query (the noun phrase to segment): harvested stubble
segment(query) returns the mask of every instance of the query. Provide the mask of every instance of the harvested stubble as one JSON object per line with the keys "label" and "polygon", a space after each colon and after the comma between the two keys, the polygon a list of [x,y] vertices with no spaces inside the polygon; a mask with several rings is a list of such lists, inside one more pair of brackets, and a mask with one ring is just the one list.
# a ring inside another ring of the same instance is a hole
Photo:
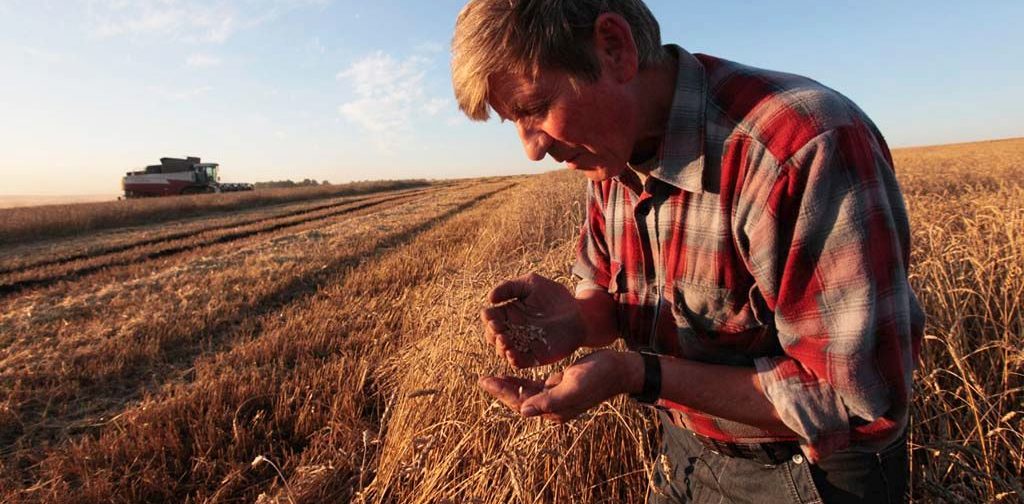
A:
{"label": "harvested stubble", "polygon": [[[244,226],[283,221],[298,216],[316,217],[333,208],[357,206],[361,202],[371,202],[383,200],[399,195],[430,191],[430,187],[417,187],[408,189],[387,190],[368,195],[330,197],[244,209],[225,214],[220,212],[164,223],[120,228],[95,232],[82,236],[68,237],[63,239],[24,243],[0,248],[0,275],[20,270],[99,256],[137,248],[193,238],[222,231],[237,230]],[[451,184],[438,183],[431,186],[438,189]]]}
{"label": "harvested stubble", "polygon": [[432,182],[424,180],[399,180],[395,181],[372,181],[311,187],[272,189],[243,192],[129,200],[22,208],[0,209],[0,245],[37,240],[46,238],[78,235],[104,229],[117,228],[129,225],[141,225],[209,214],[290,202],[370,193],[396,189],[426,186]]}
{"label": "harvested stubble", "polygon": [[[94,434],[41,449],[26,466],[6,465],[0,478],[0,501],[92,502],[167,501],[253,501],[264,492],[272,500],[428,503],[644,502],[648,477],[663,464],[652,456],[652,416],[620,399],[603,405],[564,427],[524,420],[474,387],[478,376],[510,372],[484,344],[477,316],[484,294],[499,281],[534,270],[566,284],[581,208],[582,184],[568,172],[542,175],[422,234],[409,243],[321,280],[316,293],[265,315],[256,330],[220,352],[196,359],[189,381],[168,385],[122,411]],[[1024,163],[1024,140],[895,152],[898,174],[908,196],[914,235],[911,281],[929,317],[913,407],[912,498],[918,502],[1013,502],[1021,500],[1020,478],[1024,467],[1024,371],[1024,326],[1018,310],[1024,303]],[[287,483],[267,464],[250,465],[258,455],[274,461]],[[552,366],[521,375],[540,379],[557,368]],[[330,253],[314,246],[296,260]]]}
{"label": "harvested stubble", "polygon": [[[266,243],[199,262],[187,261],[180,273],[157,283],[143,280],[126,293],[113,290],[101,309],[79,314],[99,322],[121,312],[142,318],[131,329],[98,340],[74,321],[64,334],[27,338],[13,359],[27,358],[24,367],[6,358],[3,365],[5,379],[22,380],[3,401],[19,410],[24,430],[18,453],[6,453],[0,481],[0,499],[80,502],[137,501],[141,495],[160,500],[227,498],[254,499],[259,488],[269,489],[275,483],[238,465],[240,455],[250,461],[259,454],[277,462],[284,472],[326,479],[330,484],[314,486],[316,495],[336,495],[358,485],[331,479],[338,474],[356,474],[346,458],[360,438],[346,434],[349,429],[365,430],[364,408],[375,408],[376,399],[364,397],[368,364],[352,357],[367,355],[361,348],[375,341],[361,338],[348,341],[343,335],[392,332],[396,329],[369,330],[390,320],[384,309],[396,295],[395,282],[336,286],[351,273],[365,281],[358,264],[374,257],[461,211],[466,204],[508,184],[496,183],[425,197],[416,204],[393,208],[321,230],[318,239],[302,235],[287,242]],[[68,416],[80,415],[83,401],[137,386],[154,394],[137,406],[120,405],[103,418],[90,418],[90,434],[58,449],[30,445],[40,432],[56,433]],[[296,454],[322,430],[334,447],[295,468]],[[32,405],[56,396],[60,405],[70,395],[76,399],[40,422]],[[289,296],[290,304],[253,312],[260,297],[276,291]],[[139,301],[174,299],[189,291],[172,309],[139,312]],[[172,359],[197,355],[195,365],[180,377],[163,374],[164,365],[182,366]],[[146,348],[147,354],[125,354],[139,349],[132,341],[173,336],[175,343]],[[69,354],[69,346],[92,356],[61,365],[61,354]],[[209,306],[212,312],[201,320],[194,318],[195,306]],[[79,304],[56,299],[50,309],[62,310]],[[157,374],[140,376],[134,370],[145,364]],[[326,299],[317,290],[318,284],[337,291]],[[147,383],[155,377],[167,381],[160,390]],[[83,309],[96,306],[83,291]],[[14,320],[30,314],[20,311],[5,313]],[[213,322],[221,332],[196,329]],[[311,286],[294,284],[298,278],[314,281]],[[14,333],[35,331],[31,322]],[[139,476],[134,464],[147,466],[145,474]],[[289,482],[298,495],[307,487]],[[299,469],[323,466],[331,470],[308,471]],[[210,261],[219,261],[213,270],[201,264]],[[182,479],[182,471],[191,466],[188,478]],[[399,237],[381,241],[379,235]],[[339,250],[354,254],[349,260]],[[310,296],[318,301],[308,308]],[[239,288],[223,288],[226,282]]]}
{"label": "harvested stubble", "polygon": [[124,248],[108,254],[102,253],[66,262],[59,262],[10,274],[0,273],[0,297],[29,288],[39,288],[109,270],[135,264],[158,265],[167,257],[185,253],[192,253],[208,247],[231,243],[236,247],[244,247],[246,241],[271,239],[276,243],[282,240],[288,240],[304,231],[330,225],[339,218],[355,217],[369,212],[376,211],[437,192],[447,190],[442,185],[433,188],[391,192],[384,195],[367,197],[353,203],[346,202],[338,203],[327,208],[277,218],[261,219],[236,219],[234,224],[196,233],[184,233],[185,237],[166,240],[153,240],[153,244],[144,240],[141,246]]}

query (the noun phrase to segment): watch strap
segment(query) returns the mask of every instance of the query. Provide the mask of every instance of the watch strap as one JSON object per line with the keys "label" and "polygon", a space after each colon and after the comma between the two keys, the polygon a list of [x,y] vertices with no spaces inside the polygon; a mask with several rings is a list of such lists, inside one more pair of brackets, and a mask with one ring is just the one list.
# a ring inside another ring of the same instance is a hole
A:
{"label": "watch strap", "polygon": [[644,364],[644,377],[642,390],[637,394],[632,394],[631,397],[640,403],[652,405],[656,403],[660,397],[662,385],[662,373],[660,359],[658,354],[643,352],[639,352]]}

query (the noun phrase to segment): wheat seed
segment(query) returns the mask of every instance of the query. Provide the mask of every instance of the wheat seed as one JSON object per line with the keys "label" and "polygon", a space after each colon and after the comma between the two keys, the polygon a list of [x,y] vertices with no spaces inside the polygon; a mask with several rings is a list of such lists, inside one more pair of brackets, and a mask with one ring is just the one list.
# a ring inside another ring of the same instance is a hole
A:
{"label": "wheat seed", "polygon": [[511,345],[520,352],[527,353],[531,351],[530,344],[534,342],[542,343],[546,347],[550,348],[545,336],[545,330],[541,327],[529,324],[524,325],[509,323],[506,334]]}

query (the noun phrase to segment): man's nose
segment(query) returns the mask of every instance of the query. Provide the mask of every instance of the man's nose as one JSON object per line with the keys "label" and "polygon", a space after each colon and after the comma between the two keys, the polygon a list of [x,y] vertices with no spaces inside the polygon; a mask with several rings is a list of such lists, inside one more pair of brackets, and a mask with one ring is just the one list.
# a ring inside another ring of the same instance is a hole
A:
{"label": "man's nose", "polygon": [[542,130],[522,123],[524,122],[517,122],[516,126],[528,158],[532,161],[539,161],[544,158],[553,143],[553,139]]}

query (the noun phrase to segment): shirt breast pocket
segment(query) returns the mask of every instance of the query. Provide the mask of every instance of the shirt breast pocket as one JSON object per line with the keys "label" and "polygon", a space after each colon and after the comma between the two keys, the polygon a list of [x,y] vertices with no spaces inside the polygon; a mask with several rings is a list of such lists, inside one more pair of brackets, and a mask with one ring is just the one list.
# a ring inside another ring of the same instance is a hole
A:
{"label": "shirt breast pocket", "polygon": [[678,340],[683,357],[714,363],[750,366],[757,357],[782,354],[774,328],[773,317],[755,286],[748,290],[730,289],[708,286],[683,281],[679,281],[674,284],[672,310],[676,324]]}

